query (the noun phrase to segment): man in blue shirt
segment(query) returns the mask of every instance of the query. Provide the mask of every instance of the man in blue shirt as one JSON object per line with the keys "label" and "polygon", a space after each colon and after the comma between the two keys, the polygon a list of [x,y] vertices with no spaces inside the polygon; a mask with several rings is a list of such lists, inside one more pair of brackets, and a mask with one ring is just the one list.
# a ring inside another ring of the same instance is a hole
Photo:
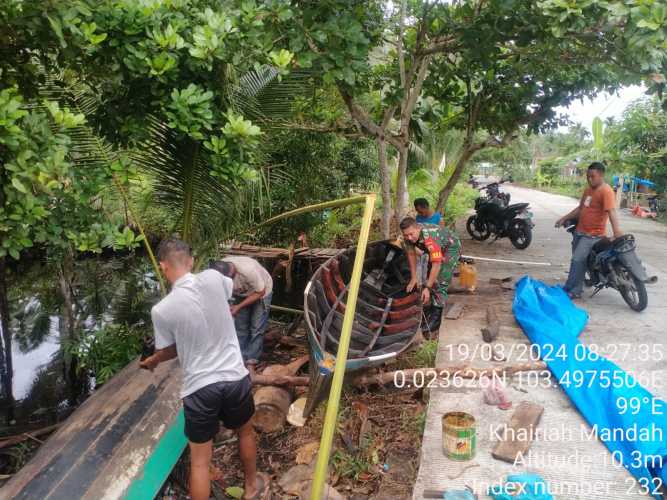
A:
{"label": "man in blue shirt", "polygon": [[442,216],[439,212],[435,212],[431,209],[428,201],[424,198],[418,198],[414,200],[414,206],[417,213],[416,222],[420,224],[431,224],[444,227],[444,220]]}

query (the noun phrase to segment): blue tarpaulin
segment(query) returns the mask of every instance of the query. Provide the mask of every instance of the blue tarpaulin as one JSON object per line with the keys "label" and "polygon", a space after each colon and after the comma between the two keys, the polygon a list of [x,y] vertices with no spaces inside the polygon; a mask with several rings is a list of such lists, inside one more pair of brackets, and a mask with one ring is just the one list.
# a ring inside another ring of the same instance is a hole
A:
{"label": "blue tarpaulin", "polygon": [[584,346],[577,338],[588,321],[588,314],[573,304],[563,290],[557,286],[550,286],[526,276],[518,282],[512,310],[516,319],[531,342],[536,345],[554,377],[589,424],[596,430],[597,437],[603,441],[616,461],[621,462],[636,478],[644,491],[648,491],[656,498],[662,498],[657,489],[667,482],[667,444],[667,404],[654,396],[640,385],[637,379],[620,368],[614,363]]}
{"label": "blue tarpaulin", "polygon": [[[627,192],[630,190],[632,182],[634,182],[636,186],[641,185],[654,189],[658,186],[650,180],[632,176],[634,177],[625,177],[624,180],[623,192]],[[612,183],[614,187],[618,187],[620,183],[619,176],[617,175],[612,177]]]}

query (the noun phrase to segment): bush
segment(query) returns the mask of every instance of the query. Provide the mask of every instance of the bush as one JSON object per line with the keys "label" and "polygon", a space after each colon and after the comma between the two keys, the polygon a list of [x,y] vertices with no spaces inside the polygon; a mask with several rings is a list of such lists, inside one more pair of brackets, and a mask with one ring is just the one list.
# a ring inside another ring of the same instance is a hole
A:
{"label": "bush", "polygon": [[[432,207],[434,207],[440,190],[444,187],[449,176],[449,170],[442,174],[438,174],[425,169],[418,169],[410,174],[408,186],[411,201],[421,197],[428,199]],[[469,210],[474,206],[474,201],[479,195],[478,191],[470,187],[461,180],[455,187],[446,204],[444,212],[444,217],[447,224],[454,224],[457,220],[466,215]]]}
{"label": "bush", "polygon": [[67,343],[64,347],[66,353],[76,358],[78,362],[77,367],[80,373],[89,373],[95,376],[97,385],[103,384],[140,354],[142,350],[144,332],[136,328],[130,328],[124,325],[109,325],[100,330],[84,334],[81,338]]}

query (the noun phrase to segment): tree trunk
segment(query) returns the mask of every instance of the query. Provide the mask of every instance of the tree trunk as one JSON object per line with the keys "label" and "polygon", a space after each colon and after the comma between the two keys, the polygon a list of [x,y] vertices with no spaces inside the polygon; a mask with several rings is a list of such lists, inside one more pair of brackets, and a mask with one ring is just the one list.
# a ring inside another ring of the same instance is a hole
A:
{"label": "tree trunk", "polygon": [[12,382],[13,376],[12,343],[12,336],[9,324],[9,310],[7,294],[8,290],[6,279],[6,257],[0,257],[0,330],[1,334],[0,339],[0,376],[7,409],[6,417],[8,425],[14,418],[14,407],[13,386]]}
{"label": "tree trunk", "polygon": [[[78,327],[76,319],[75,300],[73,294],[74,268],[74,260],[72,251],[68,249],[63,256],[58,275],[59,286],[63,302],[63,309],[62,314],[65,325],[65,334],[68,341],[72,341],[76,340]],[[79,403],[79,399],[84,390],[84,384],[82,379],[77,372],[77,358],[66,352],[64,354],[64,377],[67,383],[69,395],[68,397],[70,405],[75,406]]]}
{"label": "tree trunk", "polygon": [[409,196],[407,182],[408,149],[407,144],[398,150],[398,165],[396,199],[396,219],[397,225],[400,221],[406,214],[408,209]]}
{"label": "tree trunk", "polygon": [[65,255],[63,256],[58,275],[59,285],[64,307],[63,310],[63,317],[65,324],[65,328],[66,334],[70,340],[74,340],[75,336],[75,318],[74,301],[72,288],[73,276],[73,258],[70,252],[66,251]]}
{"label": "tree trunk", "polygon": [[376,139],[378,150],[378,155],[382,192],[382,201],[383,205],[382,218],[382,230],[383,238],[387,239],[390,238],[390,229],[392,213],[391,179],[387,162],[387,144],[383,137],[379,137]]}
{"label": "tree trunk", "polygon": [[465,144],[459,158],[456,163],[454,171],[441,191],[439,192],[437,204],[435,208],[436,211],[442,212],[446,204],[449,197],[455,188],[463,172],[468,161],[477,150],[477,148],[473,147],[469,144]]}

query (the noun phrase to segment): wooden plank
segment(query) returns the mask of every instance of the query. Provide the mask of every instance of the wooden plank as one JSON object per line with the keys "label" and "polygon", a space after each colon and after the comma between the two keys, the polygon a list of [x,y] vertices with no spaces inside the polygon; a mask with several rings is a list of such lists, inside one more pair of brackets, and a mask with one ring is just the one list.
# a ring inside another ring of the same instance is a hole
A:
{"label": "wooden plank", "polygon": [[510,419],[509,423],[505,428],[503,439],[497,443],[492,452],[492,456],[496,459],[511,463],[515,462],[519,454],[525,454],[529,449],[532,444],[535,428],[538,424],[544,410],[543,406],[533,403],[523,401],[517,407]]}
{"label": "wooden plank", "polygon": [[36,438],[43,435],[50,433],[56,430],[62,423],[58,423],[43,428],[8,437],[0,439],[0,448],[11,446],[27,440]]}
{"label": "wooden plank", "polygon": [[508,277],[500,278],[490,278],[489,283],[492,284],[502,285],[504,283],[511,282],[513,277],[509,276]]}
{"label": "wooden plank", "polygon": [[461,315],[463,311],[464,307],[464,303],[452,303],[446,305],[445,318],[454,320],[458,319]]}
{"label": "wooden plank", "polygon": [[500,325],[497,308],[495,306],[489,305],[487,308],[487,313],[486,317],[487,321],[487,326],[481,329],[483,340],[488,343],[492,342],[498,337],[500,329]]}

